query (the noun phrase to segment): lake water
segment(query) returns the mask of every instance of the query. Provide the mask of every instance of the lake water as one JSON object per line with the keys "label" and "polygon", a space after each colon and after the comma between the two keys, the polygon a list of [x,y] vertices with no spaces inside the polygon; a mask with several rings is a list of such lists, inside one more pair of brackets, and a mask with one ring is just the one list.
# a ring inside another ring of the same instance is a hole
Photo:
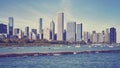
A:
{"label": "lake water", "polygon": [[[108,53],[92,53],[86,54],[88,53],[78,54],[73,54],[61,55],[45,56],[29,56],[7,57],[0,57],[0,68],[120,68],[120,52],[112,52]],[[31,53],[36,52],[52,52],[69,51],[76,51],[93,50],[120,50],[120,46],[118,45],[117,45],[113,47],[109,46],[109,47],[105,45],[101,46],[91,46],[93,47],[89,46],[77,46],[79,45],[75,46],[74,45],[70,46],[66,46],[62,45],[60,46],[42,46],[36,47],[38,46],[30,47],[6,47],[0,48],[0,54],[17,53],[26,53],[33,52]]]}

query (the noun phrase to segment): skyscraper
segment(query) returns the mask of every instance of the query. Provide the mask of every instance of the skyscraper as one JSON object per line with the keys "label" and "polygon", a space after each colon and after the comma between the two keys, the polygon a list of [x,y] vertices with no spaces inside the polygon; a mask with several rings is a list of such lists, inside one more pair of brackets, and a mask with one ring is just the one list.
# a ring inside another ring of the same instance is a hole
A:
{"label": "skyscraper", "polygon": [[111,29],[110,27],[110,44],[116,43],[116,28],[112,27]]}
{"label": "skyscraper", "polygon": [[66,32],[67,35],[66,40],[70,42],[75,42],[76,40],[76,22],[71,22],[67,23],[67,34]]}
{"label": "skyscraper", "polygon": [[51,40],[54,40],[55,28],[55,24],[53,20],[50,24],[50,28],[51,34]]}
{"label": "skyscraper", "polygon": [[0,34],[7,34],[7,25],[3,24],[0,24]]}
{"label": "skyscraper", "polygon": [[90,41],[90,33],[88,32],[84,32],[84,41],[87,43],[91,42]]}
{"label": "skyscraper", "polygon": [[8,28],[8,33],[10,37],[13,36],[13,31],[14,21],[13,17],[9,17],[9,22],[8,26],[9,30]]}
{"label": "skyscraper", "polygon": [[63,40],[66,41],[66,30],[64,30],[63,35]]}
{"label": "skyscraper", "polygon": [[105,43],[109,43],[110,39],[110,37],[109,28],[106,29],[105,38]]}
{"label": "skyscraper", "polygon": [[15,28],[14,31],[14,36],[18,38],[21,38],[21,32],[19,28]]}
{"label": "skyscraper", "polygon": [[82,22],[81,24],[77,24],[77,30],[76,41],[82,41]]}
{"label": "skyscraper", "polygon": [[42,18],[40,18],[39,21],[39,34],[40,32],[39,37],[41,39],[43,39],[43,33],[42,22]]}
{"label": "skyscraper", "polygon": [[63,37],[64,25],[64,13],[58,13],[58,29],[57,40],[63,41]]}
{"label": "skyscraper", "polygon": [[43,28],[44,39],[49,40],[50,40],[50,29],[49,28],[45,28],[44,30]]}
{"label": "skyscraper", "polygon": [[29,27],[27,27],[29,26],[25,27],[25,34],[27,37],[28,39],[29,37]]}
{"label": "skyscraper", "polygon": [[98,37],[96,31],[92,31],[92,43],[97,43],[98,42],[98,38],[96,37]]}

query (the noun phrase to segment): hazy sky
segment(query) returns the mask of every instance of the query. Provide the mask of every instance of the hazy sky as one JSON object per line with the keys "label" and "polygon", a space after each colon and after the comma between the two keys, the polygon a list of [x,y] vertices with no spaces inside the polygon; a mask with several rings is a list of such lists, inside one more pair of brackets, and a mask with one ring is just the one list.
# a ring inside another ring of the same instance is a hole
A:
{"label": "hazy sky", "polygon": [[30,26],[30,28],[34,28],[38,29],[38,26],[39,18],[43,18],[43,24],[44,28],[48,27],[49,26],[51,21],[53,20],[55,23],[57,28],[57,13],[60,12],[64,12],[65,16],[65,27],[66,29],[66,24],[67,22],[76,21],[76,23],[83,23],[83,31],[87,31],[91,32],[92,30],[96,30],[97,32],[101,32],[101,31],[106,29],[107,28],[113,27],[117,28],[117,41],[119,41],[120,39],[120,4],[120,0],[0,0],[0,22],[3,23],[8,24],[8,17],[14,17],[15,23],[14,22],[15,28],[19,28],[24,29],[26,25],[27,26]]}

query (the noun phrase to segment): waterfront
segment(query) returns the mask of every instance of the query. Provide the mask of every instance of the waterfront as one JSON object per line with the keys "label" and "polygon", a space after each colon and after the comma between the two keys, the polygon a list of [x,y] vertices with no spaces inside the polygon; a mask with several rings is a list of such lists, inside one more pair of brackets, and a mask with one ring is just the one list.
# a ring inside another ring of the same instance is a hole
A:
{"label": "waterfront", "polygon": [[93,53],[89,54],[75,54],[77,55],[71,54],[67,55],[51,56],[36,56],[20,57],[1,57],[0,60],[0,68],[119,68],[120,66],[120,60],[119,62],[120,58],[120,53],[116,53],[118,52],[114,53],[99,53],[91,54]]}
{"label": "waterfront", "polygon": [[[100,52],[90,53],[72,54],[68,54],[64,55],[60,54],[50,55],[42,55],[26,56],[28,55],[13,57],[0,57],[0,68],[119,68],[120,66],[120,59],[119,55],[120,57],[120,52],[116,52],[118,51],[114,52],[102,52],[104,53]],[[55,45],[53,46],[38,46],[22,47],[1,47],[0,50],[0,54],[4,54],[21,53],[19,54],[24,53],[34,53],[39,52],[43,53],[52,52],[69,52],[74,51],[72,52],[87,51],[95,51],[112,50],[110,51],[115,50],[120,50],[120,46],[118,45],[111,46],[105,45],[93,45],[89,46],[85,45],[80,46],[78,45],[68,45],[70,46],[66,45]]]}

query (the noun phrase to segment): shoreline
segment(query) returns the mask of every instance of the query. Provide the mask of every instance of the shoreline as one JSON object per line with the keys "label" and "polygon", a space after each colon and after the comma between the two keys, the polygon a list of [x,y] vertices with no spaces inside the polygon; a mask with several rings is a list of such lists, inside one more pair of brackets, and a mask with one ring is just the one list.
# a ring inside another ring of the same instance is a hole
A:
{"label": "shoreline", "polygon": [[99,50],[93,51],[95,50],[91,51],[87,51],[86,49],[86,51],[72,52],[48,52],[42,53],[44,52],[39,52],[35,53],[37,52],[33,53],[19,53],[5,54],[0,54],[0,57],[17,57],[24,56],[22,57],[33,56],[52,56],[57,55],[55,56],[59,55],[63,55],[74,54],[82,54],[87,53],[85,54],[98,53],[107,53],[116,52],[120,52],[120,50]]}
{"label": "shoreline", "polygon": [[[58,45],[58,46],[61,45],[73,45],[77,43],[72,43],[68,44],[64,43],[0,43],[0,47],[20,47],[24,46],[22,47],[31,46],[45,46]],[[80,45],[120,45],[120,43],[115,43],[117,44],[77,44]]]}

